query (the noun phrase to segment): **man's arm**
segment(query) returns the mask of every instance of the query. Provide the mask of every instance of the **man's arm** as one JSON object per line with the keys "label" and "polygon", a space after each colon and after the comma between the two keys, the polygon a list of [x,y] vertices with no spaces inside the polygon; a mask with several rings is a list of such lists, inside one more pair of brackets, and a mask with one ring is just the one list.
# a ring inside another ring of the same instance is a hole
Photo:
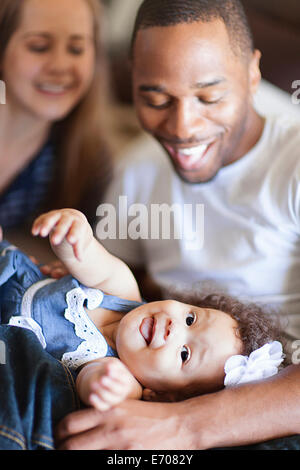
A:
{"label": "man's arm", "polygon": [[198,397],[178,403],[153,403],[129,400],[114,409],[102,414],[91,410],[82,410],[66,417],[60,424],[57,430],[58,448],[65,449],[192,449],[203,449],[219,447],[227,447],[250,444],[300,433],[300,366],[290,366],[276,376],[261,382],[223,390],[219,392]]}

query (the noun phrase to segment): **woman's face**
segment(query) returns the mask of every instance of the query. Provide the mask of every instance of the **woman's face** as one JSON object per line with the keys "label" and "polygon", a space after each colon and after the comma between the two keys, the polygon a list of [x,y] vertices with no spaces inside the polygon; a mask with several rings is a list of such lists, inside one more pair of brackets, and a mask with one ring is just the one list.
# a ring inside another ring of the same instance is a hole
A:
{"label": "woman's face", "polygon": [[20,25],[11,38],[6,49],[1,67],[1,74],[6,86],[6,100],[8,105],[28,115],[50,122],[62,119],[68,114],[86,93],[90,85],[94,74],[95,56],[93,17],[86,0],[24,0]]}

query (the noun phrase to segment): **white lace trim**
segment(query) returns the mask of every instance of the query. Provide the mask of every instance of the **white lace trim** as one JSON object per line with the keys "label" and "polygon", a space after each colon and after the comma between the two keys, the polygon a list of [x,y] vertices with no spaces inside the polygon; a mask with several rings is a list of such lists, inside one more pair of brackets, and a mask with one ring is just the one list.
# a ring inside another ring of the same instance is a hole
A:
{"label": "white lace trim", "polygon": [[47,344],[45,339],[40,325],[32,318],[31,311],[32,301],[35,294],[39,289],[50,283],[55,282],[55,279],[46,279],[33,284],[25,293],[22,300],[21,309],[21,315],[11,317],[8,324],[12,326],[16,326],[25,328],[31,330],[37,337],[41,344],[44,349],[46,348]]}
{"label": "white lace trim", "polygon": [[9,325],[14,326],[25,328],[32,331],[36,335],[42,346],[45,349],[47,345],[43,334],[40,326],[36,321],[31,318],[24,317],[20,316],[15,316],[10,318]]}
{"label": "white lace trim", "polygon": [[[99,357],[106,357],[108,346],[103,336],[90,319],[87,314],[84,307],[84,302],[87,301],[87,308],[92,310],[98,307],[102,302],[104,295],[100,290],[82,286],[71,290],[66,295],[67,308],[65,310],[64,315],[67,320],[74,324],[75,333],[79,338],[83,339],[82,343],[78,346],[77,350],[63,354],[62,361],[66,366],[72,369],[76,369],[83,364]],[[21,315],[11,317],[8,325],[26,328],[32,331],[37,337],[44,349],[48,347],[40,325],[33,319],[31,310],[33,298],[37,291],[46,285],[56,281],[55,279],[47,278],[32,285],[25,293],[22,300],[21,311]]]}
{"label": "white lace trim", "polygon": [[21,311],[21,315],[27,317],[32,317],[31,313],[31,309],[33,298],[37,291],[46,285],[51,284],[49,283],[55,282],[55,279],[48,278],[41,281],[39,281],[30,286],[25,293],[22,300]]}
{"label": "white lace trim", "polygon": [[103,299],[103,293],[96,289],[89,288],[83,287],[74,288],[66,294],[66,299],[68,307],[65,310],[65,318],[74,324],[76,336],[84,340],[78,347],[76,351],[64,353],[62,357],[62,361],[68,368],[75,369],[85,363],[100,357],[105,357],[107,352],[108,346],[106,341],[100,332],[85,312],[84,305],[85,300],[87,300],[87,306],[89,309],[93,309],[99,306]]}

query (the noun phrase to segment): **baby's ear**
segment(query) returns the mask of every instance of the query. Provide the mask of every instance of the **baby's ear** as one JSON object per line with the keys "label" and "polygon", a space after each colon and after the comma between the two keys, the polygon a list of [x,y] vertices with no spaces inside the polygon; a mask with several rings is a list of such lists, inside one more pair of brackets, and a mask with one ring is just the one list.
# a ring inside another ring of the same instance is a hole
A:
{"label": "baby's ear", "polygon": [[150,389],[147,388],[143,390],[143,400],[147,401],[160,402],[172,402],[179,401],[179,397],[177,393],[176,392],[154,391]]}

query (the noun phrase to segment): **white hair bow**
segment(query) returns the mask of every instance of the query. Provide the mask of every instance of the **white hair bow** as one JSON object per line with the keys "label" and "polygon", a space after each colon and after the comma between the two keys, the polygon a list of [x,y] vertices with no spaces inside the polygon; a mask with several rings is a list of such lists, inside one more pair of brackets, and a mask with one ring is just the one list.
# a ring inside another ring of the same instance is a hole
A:
{"label": "white hair bow", "polygon": [[278,373],[278,368],[284,359],[282,344],[277,341],[266,344],[260,348],[254,351],[249,356],[236,355],[232,356],[226,361],[224,369],[225,371],[225,378],[224,383],[225,387],[228,387],[246,383],[270,377]]}

